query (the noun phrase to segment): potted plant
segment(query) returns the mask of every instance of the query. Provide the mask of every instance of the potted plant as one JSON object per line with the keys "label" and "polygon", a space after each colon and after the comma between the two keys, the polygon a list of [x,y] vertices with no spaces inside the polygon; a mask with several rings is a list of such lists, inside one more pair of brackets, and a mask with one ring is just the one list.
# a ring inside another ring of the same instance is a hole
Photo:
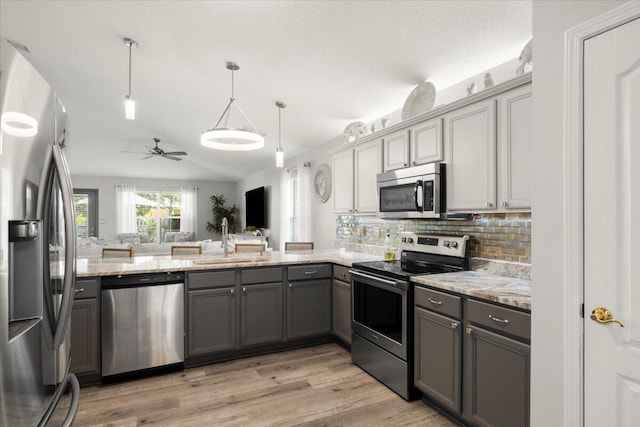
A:
{"label": "potted plant", "polygon": [[212,204],[212,213],[213,217],[212,221],[207,221],[207,231],[211,233],[221,233],[222,219],[226,217],[228,222],[228,229],[229,233],[235,233],[239,231],[239,226],[237,218],[238,209],[234,204],[230,207],[226,206],[226,200],[223,194],[219,194],[210,196],[210,200]]}

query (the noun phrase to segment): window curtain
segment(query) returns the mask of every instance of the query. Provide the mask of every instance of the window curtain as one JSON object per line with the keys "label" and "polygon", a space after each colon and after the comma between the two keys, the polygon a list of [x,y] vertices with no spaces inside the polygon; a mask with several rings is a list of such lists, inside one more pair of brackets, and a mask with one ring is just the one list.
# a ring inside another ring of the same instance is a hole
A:
{"label": "window curtain", "polygon": [[135,186],[131,185],[116,185],[115,189],[116,193],[116,233],[133,233],[137,232],[136,205],[136,199],[137,195]]}
{"label": "window curtain", "polygon": [[181,207],[180,228],[180,232],[193,232],[195,237],[197,230],[197,188],[187,187],[181,187]]}
{"label": "window curtain", "polygon": [[293,202],[292,193],[291,186],[295,184],[295,177],[298,172],[294,169],[286,169],[281,172],[280,193],[281,197],[280,214],[280,250],[284,251],[285,242],[292,241],[292,237],[295,233],[295,221],[293,217],[294,213],[292,204]]}
{"label": "window curtain", "polygon": [[297,241],[308,242],[313,242],[312,223],[313,209],[312,205],[313,201],[313,190],[311,166],[309,162],[305,162],[298,165],[298,204],[297,208],[298,218],[298,226]]}
{"label": "window curtain", "polygon": [[296,168],[284,170],[281,176],[281,217],[280,232],[281,238],[280,245],[280,249],[284,251],[284,243],[290,241],[313,241],[312,228],[312,180],[310,166],[308,162],[300,163]]}

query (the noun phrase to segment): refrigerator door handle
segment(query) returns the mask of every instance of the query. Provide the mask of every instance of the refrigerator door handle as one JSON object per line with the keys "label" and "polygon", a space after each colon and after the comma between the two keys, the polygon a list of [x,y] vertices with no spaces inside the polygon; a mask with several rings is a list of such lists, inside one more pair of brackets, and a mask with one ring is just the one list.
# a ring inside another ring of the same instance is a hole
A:
{"label": "refrigerator door handle", "polygon": [[62,424],[62,427],[70,427],[72,424],[78,411],[80,395],[80,386],[75,374],[70,374],[68,379],[71,390],[71,402],[67,416],[65,420]]}
{"label": "refrigerator door handle", "polygon": [[52,148],[55,167],[56,167],[63,204],[63,212],[65,228],[65,270],[63,282],[63,291],[59,317],[55,328],[53,344],[56,349],[63,343],[71,314],[74,296],[73,292],[76,273],[75,267],[76,261],[75,210],[73,200],[73,192],[67,164],[60,147],[55,144]]}

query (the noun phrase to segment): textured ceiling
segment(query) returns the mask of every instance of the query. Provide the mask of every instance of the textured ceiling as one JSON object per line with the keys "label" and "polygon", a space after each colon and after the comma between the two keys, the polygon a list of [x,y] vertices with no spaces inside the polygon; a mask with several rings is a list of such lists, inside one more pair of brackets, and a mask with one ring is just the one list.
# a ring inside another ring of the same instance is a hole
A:
{"label": "textured ceiling", "polygon": [[[288,103],[282,114],[284,150],[287,158],[338,136],[351,121],[373,119],[401,108],[407,96],[417,84],[430,79],[439,90],[517,56],[531,34],[531,1],[234,1],[0,1],[0,31],[2,36],[25,44],[32,53],[32,61],[55,88],[71,116],[69,163],[72,173],[82,175],[145,177],[234,181],[256,171],[273,166],[278,136],[276,99]],[[236,100],[259,129],[266,133],[264,149],[254,152],[218,152],[199,145],[200,132],[215,125],[230,96],[230,73],[224,66],[228,59],[241,65],[236,75]],[[131,37],[141,46],[133,52],[132,93],[137,101],[137,120],[125,121],[123,99],[127,91],[128,50],[121,39]],[[143,151],[154,136],[160,138],[163,149],[188,151],[189,155],[180,162],[121,153],[120,150]]]}

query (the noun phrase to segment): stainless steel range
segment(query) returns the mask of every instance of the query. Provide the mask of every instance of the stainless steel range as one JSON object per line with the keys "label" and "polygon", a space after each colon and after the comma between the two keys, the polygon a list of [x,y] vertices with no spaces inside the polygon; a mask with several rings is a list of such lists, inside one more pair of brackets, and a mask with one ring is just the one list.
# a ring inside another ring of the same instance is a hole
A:
{"label": "stainless steel range", "polygon": [[461,271],[468,270],[469,262],[465,255],[467,236],[460,237],[425,235],[407,232],[401,232],[400,239],[401,260],[354,263],[351,270],[352,280],[352,361],[407,400],[417,397],[413,384],[413,287],[409,280],[411,276]]}

